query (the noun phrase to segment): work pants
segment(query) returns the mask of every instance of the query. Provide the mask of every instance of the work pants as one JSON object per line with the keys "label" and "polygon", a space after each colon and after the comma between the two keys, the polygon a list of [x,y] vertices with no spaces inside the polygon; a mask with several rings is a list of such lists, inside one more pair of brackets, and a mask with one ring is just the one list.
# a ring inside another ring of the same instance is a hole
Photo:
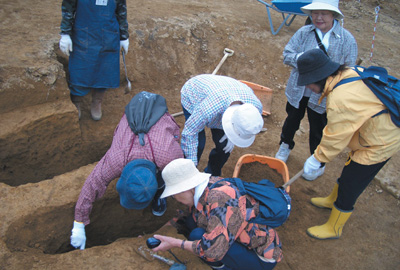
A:
{"label": "work pants", "polygon": [[[223,130],[219,129],[211,129],[212,138],[215,145],[215,148],[212,149],[209,155],[208,165],[204,170],[204,172],[212,174],[212,176],[220,176],[221,174],[222,168],[227,161],[231,153],[225,153],[223,149],[227,143],[227,139],[221,143],[219,141],[225,134]],[[206,138],[205,129],[198,133],[198,141],[197,158],[199,164],[200,159],[205,147]],[[182,106],[184,114],[186,120],[192,115]]]}
{"label": "work pants", "polygon": [[107,90],[107,88],[94,88],[79,86],[75,86],[71,85],[69,86],[70,92],[71,94],[77,96],[85,96],[93,90],[95,90],[93,91],[103,92]]}
{"label": "work pants", "polygon": [[381,169],[386,163],[389,159],[383,162],[371,165],[363,165],[355,162],[349,157],[338,181],[339,186],[338,189],[338,196],[336,201],[335,206],[341,210],[346,211],[352,211],[355,203],[358,198]]}
{"label": "work pants", "polygon": [[[226,254],[221,261],[214,262],[210,262],[203,260],[204,262],[212,267],[217,267],[223,264],[226,266],[222,269],[229,270],[241,270],[245,269],[260,270],[268,270],[272,269],[276,266],[276,262],[270,263],[262,261],[254,251],[235,241],[231,246]],[[186,219],[186,224],[189,230],[191,230],[188,240],[193,241],[201,239],[203,235],[206,231],[202,228],[198,228],[193,219],[191,215]]]}
{"label": "work pants", "polygon": [[301,121],[304,117],[306,109],[310,127],[309,134],[309,146],[311,155],[314,154],[315,149],[319,144],[321,140],[323,132],[322,132],[327,123],[326,113],[320,114],[314,111],[307,106],[309,97],[303,97],[299,104],[299,108],[298,109],[294,107],[287,101],[286,107],[287,117],[283,125],[282,130],[280,142],[279,145],[283,142],[289,145],[289,149],[293,149],[295,145],[294,138],[296,132],[299,128]]}

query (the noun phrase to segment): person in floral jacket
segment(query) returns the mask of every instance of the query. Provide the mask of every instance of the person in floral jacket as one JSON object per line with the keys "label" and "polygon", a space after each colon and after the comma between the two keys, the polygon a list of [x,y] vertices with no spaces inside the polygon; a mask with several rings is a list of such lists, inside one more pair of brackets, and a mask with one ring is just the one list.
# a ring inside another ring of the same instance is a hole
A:
{"label": "person in floral jacket", "polygon": [[249,222],[249,220],[257,216],[259,211],[259,202],[248,195],[241,195],[237,187],[219,177],[214,177],[207,173],[199,172],[195,166],[192,160],[180,158],[172,161],[164,168],[162,175],[166,186],[161,198],[172,196],[176,200],[192,209],[192,215],[186,218],[186,225],[191,232],[187,241],[171,237],[159,235],[153,235],[162,242],[154,251],[162,251],[177,247],[190,251],[197,255],[214,269],[273,269],[277,263],[282,260],[281,242],[276,231],[268,226]]}

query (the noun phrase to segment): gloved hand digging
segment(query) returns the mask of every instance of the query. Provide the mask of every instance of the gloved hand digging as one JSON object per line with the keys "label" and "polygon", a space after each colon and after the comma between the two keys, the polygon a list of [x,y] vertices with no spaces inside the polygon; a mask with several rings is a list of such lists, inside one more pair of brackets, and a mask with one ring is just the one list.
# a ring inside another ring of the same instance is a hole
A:
{"label": "gloved hand digging", "polygon": [[79,249],[84,250],[85,248],[86,239],[85,230],[85,226],[84,224],[80,222],[74,221],[73,226],[71,237],[71,245],[76,248],[81,248]]}
{"label": "gloved hand digging", "polygon": [[72,41],[69,35],[67,34],[62,34],[59,42],[59,46],[61,51],[68,56],[69,56],[70,52],[74,51],[73,50],[73,46]]}
{"label": "gloved hand digging", "polygon": [[223,149],[223,150],[227,155],[227,153],[231,153],[232,152],[234,148],[234,144],[228,139],[226,135],[225,135],[218,141],[221,143],[226,140],[227,140],[227,144],[226,145]]}

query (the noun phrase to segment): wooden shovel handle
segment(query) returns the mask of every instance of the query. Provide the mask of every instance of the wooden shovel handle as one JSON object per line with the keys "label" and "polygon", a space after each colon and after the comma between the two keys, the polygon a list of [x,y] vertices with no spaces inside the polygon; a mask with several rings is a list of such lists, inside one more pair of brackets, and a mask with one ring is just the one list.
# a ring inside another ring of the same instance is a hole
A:
{"label": "wooden shovel handle", "polygon": [[300,177],[303,173],[303,169],[302,169],[294,176],[286,183],[281,187],[285,189],[288,185],[289,186]]}

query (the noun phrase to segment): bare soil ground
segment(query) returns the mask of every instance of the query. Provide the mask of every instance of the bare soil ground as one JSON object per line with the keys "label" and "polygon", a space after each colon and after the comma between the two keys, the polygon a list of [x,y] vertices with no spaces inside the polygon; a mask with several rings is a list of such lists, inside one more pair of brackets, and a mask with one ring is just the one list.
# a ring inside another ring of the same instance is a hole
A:
{"label": "bare soil ground", "polygon": [[[277,151],[281,126],[286,116],[284,88],[291,69],[282,63],[282,50],[296,30],[304,24],[305,17],[297,17],[289,28],[285,26],[277,35],[271,35],[265,6],[254,0],[211,1],[179,0],[127,1],[130,38],[130,48],[127,58],[128,74],[133,86],[132,93],[124,94],[125,80],[121,64],[121,87],[107,92],[103,105],[103,119],[97,123],[90,118],[90,94],[85,98],[82,119],[78,122],[76,110],[69,100],[69,93],[65,80],[68,60],[58,49],[61,1],[0,0],[0,209],[0,269],[167,269],[168,266],[158,261],[147,261],[134,251],[154,232],[180,237],[172,227],[161,227],[182,206],[169,199],[168,211],[163,218],[153,217],[149,208],[142,211],[127,211],[119,205],[114,180],[104,198],[94,204],[91,223],[87,228],[88,241],[86,251],[74,250],[68,245],[75,203],[85,179],[110,145],[114,129],[130,99],[139,91],[151,91],[166,97],[170,113],[181,112],[179,91],[185,81],[195,75],[212,72],[223,56],[224,47],[235,51],[234,55],[228,58],[218,73],[267,86],[273,90],[272,114],[264,118],[267,131],[259,135],[253,145],[246,149],[236,148],[223,170],[223,176],[231,177],[238,158],[247,153],[271,156]],[[400,154],[395,155],[359,199],[340,239],[320,241],[308,237],[305,232],[308,227],[324,223],[329,217],[329,211],[313,207],[309,202],[311,197],[328,195],[340,173],[347,154],[343,153],[328,165],[325,174],[313,183],[300,179],[291,186],[293,209],[287,222],[277,230],[283,242],[284,260],[274,269],[399,269],[400,231],[400,185],[399,180]],[[399,33],[400,25],[400,4],[395,0],[342,0],[339,7],[345,16],[344,25],[357,39],[361,64],[385,66],[393,76],[400,77],[398,66],[400,59]],[[296,145],[287,163],[290,176],[294,176],[301,168],[308,155],[308,122],[304,120],[295,138]],[[188,269],[210,269],[194,256],[180,250],[173,250],[176,255],[187,262]],[[372,60],[370,59],[376,9],[379,3],[380,9],[377,22]],[[281,13],[271,11],[275,25],[281,21]],[[207,149],[198,168],[203,170],[207,157]],[[184,120],[182,116],[176,118],[180,126],[184,127]],[[167,252],[161,255],[174,259]]]}

